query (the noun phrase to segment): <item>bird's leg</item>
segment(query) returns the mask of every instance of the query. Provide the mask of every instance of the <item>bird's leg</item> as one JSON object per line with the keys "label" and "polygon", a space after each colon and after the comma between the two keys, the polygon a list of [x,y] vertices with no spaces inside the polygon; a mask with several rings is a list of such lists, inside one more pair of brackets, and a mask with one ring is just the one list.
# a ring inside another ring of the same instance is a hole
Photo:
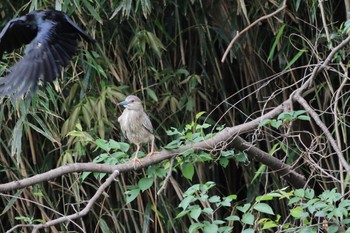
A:
{"label": "bird's leg", "polygon": [[154,149],[154,139],[155,141],[154,137],[151,142],[151,150],[147,155],[146,157],[149,157],[153,155],[153,154],[160,153],[156,151]]}
{"label": "bird's leg", "polygon": [[135,145],[137,146],[137,149],[135,153],[135,157],[132,159],[133,161],[134,170],[136,167],[136,162],[139,162],[141,164],[140,160],[137,156],[140,149],[140,145],[139,144]]}

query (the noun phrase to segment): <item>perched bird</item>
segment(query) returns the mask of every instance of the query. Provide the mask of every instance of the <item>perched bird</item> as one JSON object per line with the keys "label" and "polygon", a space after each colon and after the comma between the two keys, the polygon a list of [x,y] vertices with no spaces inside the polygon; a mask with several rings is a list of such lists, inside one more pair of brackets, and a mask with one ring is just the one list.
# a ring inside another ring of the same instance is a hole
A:
{"label": "perched bird", "polygon": [[29,93],[29,95],[33,94],[38,84],[40,79],[46,82],[51,82],[55,80],[62,70],[68,63],[75,53],[79,36],[88,42],[93,42],[92,37],[85,32],[64,13],[60,11],[52,10],[40,10],[33,11],[21,17],[10,20],[3,29],[0,34],[0,60],[4,52],[10,52],[21,47],[25,44],[28,44],[25,49],[24,55],[16,64],[11,67],[9,72],[6,77],[0,79],[0,96],[11,96],[15,98],[24,94]]}
{"label": "perched bird", "polygon": [[146,156],[150,156],[155,153],[154,148],[154,141],[153,128],[150,119],[144,111],[141,101],[138,97],[133,95],[128,95],[125,101],[118,103],[121,105],[125,107],[125,108],[122,114],[118,119],[123,134],[127,137],[129,141],[137,146],[137,149],[135,153],[134,164],[138,159],[137,155],[140,149],[140,144],[145,143],[151,142],[151,152]]}

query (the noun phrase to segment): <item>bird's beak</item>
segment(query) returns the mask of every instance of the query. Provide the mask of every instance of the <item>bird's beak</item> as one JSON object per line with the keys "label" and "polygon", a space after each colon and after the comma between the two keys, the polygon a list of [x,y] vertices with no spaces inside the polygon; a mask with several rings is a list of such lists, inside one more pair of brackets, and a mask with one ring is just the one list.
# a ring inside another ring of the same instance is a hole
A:
{"label": "bird's beak", "polygon": [[117,104],[123,106],[124,106],[128,104],[129,102],[125,100],[126,101],[123,101]]}

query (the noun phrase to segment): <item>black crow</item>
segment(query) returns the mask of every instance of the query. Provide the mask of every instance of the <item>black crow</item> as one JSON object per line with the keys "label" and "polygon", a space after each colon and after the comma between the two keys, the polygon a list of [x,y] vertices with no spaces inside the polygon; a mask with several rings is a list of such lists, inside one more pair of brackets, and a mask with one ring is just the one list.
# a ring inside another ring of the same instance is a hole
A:
{"label": "black crow", "polygon": [[10,96],[16,98],[25,94],[32,95],[36,88],[40,79],[46,82],[51,82],[55,80],[62,70],[68,63],[74,54],[77,46],[77,40],[79,36],[88,42],[93,42],[92,37],[85,32],[64,13],[60,11],[52,10],[40,10],[33,11],[21,17],[10,20],[3,29],[0,34],[0,60],[5,51],[10,52],[21,47],[22,45],[27,44],[24,55],[18,62],[11,67],[9,72],[6,77],[0,79],[0,96]]}

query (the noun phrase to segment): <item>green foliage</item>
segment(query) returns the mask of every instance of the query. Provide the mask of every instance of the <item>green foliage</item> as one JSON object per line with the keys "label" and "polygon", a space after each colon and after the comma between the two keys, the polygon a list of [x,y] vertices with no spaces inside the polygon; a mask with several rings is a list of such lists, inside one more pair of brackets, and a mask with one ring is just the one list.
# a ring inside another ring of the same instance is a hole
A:
{"label": "green foliage", "polygon": [[[241,1],[157,1],[144,0],[106,1],[71,0],[53,1],[19,1],[0,1],[1,29],[11,19],[32,10],[49,8],[63,10],[96,39],[94,44],[80,43],[77,54],[63,72],[55,85],[40,86],[31,101],[0,98],[0,180],[4,183],[35,175],[67,163],[94,161],[98,163],[117,164],[130,160],[133,151],[128,144],[120,142],[121,134],[117,121],[122,109],[115,104],[131,93],[140,96],[156,130],[158,149],[163,145],[171,150],[210,138],[226,126],[238,125],[260,117],[269,110],[286,100],[313,73],[316,64],[322,62],[335,46],[347,37],[349,26],[343,1],[288,1],[286,10],[250,28],[251,23],[277,9],[281,2]],[[286,162],[307,178],[309,184],[325,190],[337,189],[331,196],[345,193],[343,198],[333,202],[328,198],[300,196],[278,189],[287,185],[264,165],[248,160],[246,153],[231,148],[230,141],[222,142],[229,147],[220,151],[182,151],[172,166],[167,162],[138,173],[122,174],[119,179],[96,203],[84,221],[54,226],[50,231],[56,232],[81,231],[80,227],[98,232],[170,232],[174,229],[179,232],[201,229],[213,232],[233,222],[243,228],[242,232],[274,232],[282,224],[282,231],[316,232],[322,217],[314,217],[315,212],[334,217],[328,223],[330,233],[336,228],[336,222],[348,218],[338,204],[346,199],[348,178],[341,174],[338,160],[324,135],[304,111],[283,112],[278,118],[260,122],[260,130],[247,132],[241,135],[255,146]],[[5,232],[17,223],[25,224],[56,215],[52,210],[68,215],[82,209],[100,185],[105,174],[68,174],[52,181],[19,191],[14,197],[1,196],[0,232]],[[334,136],[345,158],[349,158],[347,135],[349,135],[347,83],[348,47],[335,54],[329,67],[317,76],[304,97],[318,114]],[[234,206],[221,206],[211,220],[200,200],[189,203],[193,211],[174,221],[183,192],[196,183],[205,183],[214,180],[215,186],[209,189],[207,202],[214,211],[216,202],[236,192],[238,199]],[[20,59],[23,49],[4,54],[0,63],[0,76],[3,77],[12,64]],[[172,169],[172,179],[161,195],[155,196],[161,186],[168,169]],[[249,27],[232,46],[225,61],[220,61],[234,35]],[[316,207],[312,203],[333,203],[334,208]],[[298,201],[289,205],[286,200],[299,197]],[[308,205],[315,209],[312,213],[304,204],[311,201]],[[47,208],[37,208],[35,203],[39,203]],[[202,112],[206,112],[208,117],[198,116]]]}
{"label": "green foliage", "polygon": [[309,121],[310,121],[310,117],[306,115],[303,115],[307,112],[304,110],[297,110],[299,111],[287,112],[280,113],[277,119],[265,119],[259,123],[259,127],[266,126],[264,125],[269,125],[276,129],[279,129],[281,125],[286,125],[296,120]]}
{"label": "green foliage", "polygon": [[231,207],[231,202],[237,199],[237,195],[230,195],[226,197],[221,197],[216,195],[210,197],[208,194],[209,190],[215,186],[215,182],[207,182],[204,184],[197,184],[190,187],[183,195],[183,199],[178,206],[183,210],[175,217],[178,219],[187,216],[195,222],[189,226],[189,232],[197,232],[200,230],[204,232],[231,232],[233,228],[229,224],[230,221],[238,221],[241,219],[235,215],[228,216],[223,220],[215,219],[215,212],[219,211],[223,209]]}

